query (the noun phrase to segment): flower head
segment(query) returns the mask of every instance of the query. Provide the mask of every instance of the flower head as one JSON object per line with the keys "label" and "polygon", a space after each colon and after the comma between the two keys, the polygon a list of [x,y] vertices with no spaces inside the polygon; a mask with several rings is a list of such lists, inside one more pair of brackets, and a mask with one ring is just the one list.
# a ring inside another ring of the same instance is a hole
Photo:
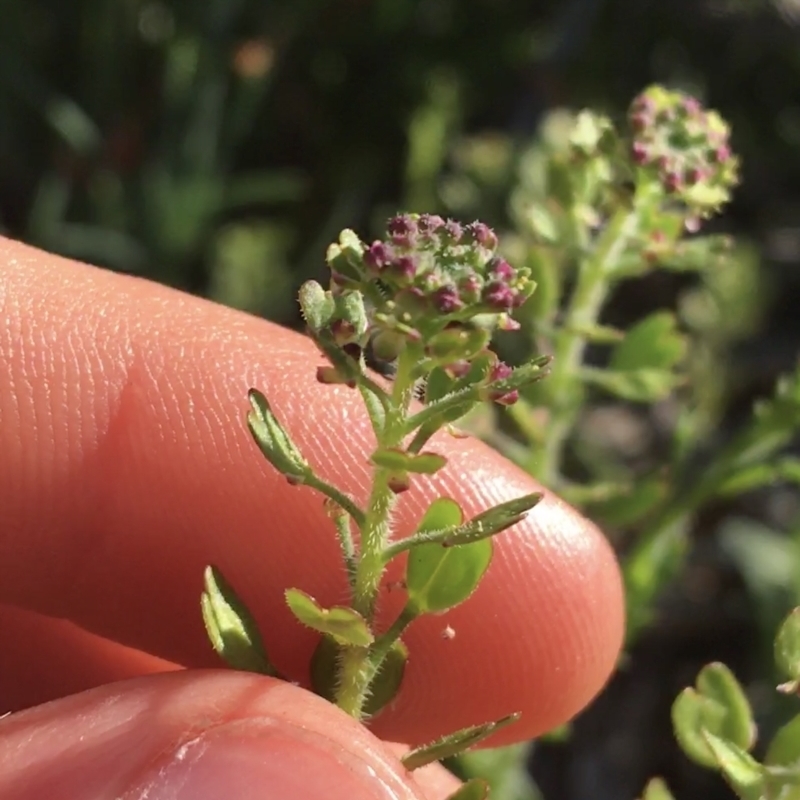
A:
{"label": "flower head", "polygon": [[680,92],[669,91],[655,85],[642,92],[631,104],[628,119],[632,130],[631,157],[636,164],[654,176],[661,184],[666,193],[683,203],[692,214],[698,217],[710,216],[729,200],[731,190],[738,180],[737,172],[738,162],[732,155],[728,142],[730,133],[727,125],[716,112],[705,110],[696,99]]}

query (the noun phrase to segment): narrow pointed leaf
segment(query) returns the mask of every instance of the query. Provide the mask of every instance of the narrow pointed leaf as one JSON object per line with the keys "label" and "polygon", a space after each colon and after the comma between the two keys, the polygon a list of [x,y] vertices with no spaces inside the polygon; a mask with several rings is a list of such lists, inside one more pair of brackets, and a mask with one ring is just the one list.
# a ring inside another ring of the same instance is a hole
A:
{"label": "narrow pointed leaf", "polygon": [[276,676],[277,672],[269,661],[256,624],[251,614],[216,567],[210,566],[205,569],[204,580],[204,590],[201,596],[201,609],[207,633],[214,649],[228,665],[236,669]]}
{"label": "narrow pointed leaf", "polygon": [[489,784],[481,778],[473,778],[463,785],[455,792],[448,796],[447,800],[486,800],[489,796]]}
{"label": "narrow pointed leaf", "polygon": [[249,430],[267,460],[280,472],[296,482],[302,483],[310,472],[310,467],[283,427],[274,415],[266,397],[255,389],[250,389],[248,396],[252,409],[247,418]]}
{"label": "narrow pointed leaf", "polygon": [[727,740],[706,732],[704,736],[708,747],[725,779],[742,800],[761,800],[764,796],[765,773],[763,767],[747,752],[733,743]]}
{"label": "narrow pointed leaf", "polygon": [[543,497],[543,493],[534,493],[506,502],[478,515],[465,524],[457,528],[448,536],[443,539],[442,543],[446,546],[460,545],[478,541],[491,537],[515,525],[524,519],[529,511],[537,505]]}
{"label": "narrow pointed leaf", "polygon": [[305,625],[321,633],[332,636],[339,644],[360,647],[368,647],[374,639],[364,618],[352,609],[342,606],[335,606],[329,609],[324,609],[308,594],[295,588],[286,590],[285,597],[288,606],[297,619]]}
{"label": "narrow pointed leaf", "polygon": [[796,684],[800,679],[800,608],[796,608],[789,615],[781,626],[775,641],[775,652],[776,664],[783,674]]}
{"label": "narrow pointed leaf", "polygon": [[678,332],[675,317],[671,312],[657,312],[647,317],[629,330],[624,339],[614,350],[609,367],[615,371],[624,371],[659,368],[670,369],[683,358],[687,345],[686,338]]}
{"label": "narrow pointed leaf", "polygon": [[519,720],[520,714],[516,713],[500,719],[496,721],[469,727],[443,737],[432,743],[413,749],[401,759],[404,766],[411,771],[415,770],[435,761],[454,756],[476,745],[503,728]]}

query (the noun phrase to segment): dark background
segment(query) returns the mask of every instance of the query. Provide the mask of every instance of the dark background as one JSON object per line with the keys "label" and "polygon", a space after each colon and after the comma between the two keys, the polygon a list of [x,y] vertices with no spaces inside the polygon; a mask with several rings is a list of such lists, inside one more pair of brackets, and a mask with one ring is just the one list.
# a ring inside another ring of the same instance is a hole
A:
{"label": "dark background", "polygon": [[[795,361],[800,335],[796,312],[800,298],[800,0],[337,0],[171,0],[157,3],[140,0],[0,0],[0,229],[10,236],[112,269],[146,276],[288,324],[299,323],[293,294],[304,279],[322,275],[324,249],[344,226],[375,235],[383,218],[399,208],[447,213],[455,207],[503,228],[509,221],[504,183],[487,178],[503,144],[529,142],[547,114],[558,107],[593,108],[619,118],[636,92],[655,80],[689,89],[729,120],[743,165],[741,187],[717,227],[752,245],[767,298],[756,323],[732,354],[739,379],[726,402],[725,424],[732,427]],[[655,626],[642,636],[608,690],[576,723],[569,742],[537,744],[530,764],[547,800],[633,799],[652,774],[666,775],[678,799],[728,797],[717,778],[689,765],[670,740],[669,707],[676,693],[710,660],[726,660],[747,685],[767,732],[781,715],[771,700],[764,644],[772,636],[777,583],[800,594],[800,536],[783,523],[798,516],[795,494],[776,488],[740,503],[712,509],[697,523],[697,545],[676,591]],[[764,528],[767,577],[754,577],[708,533],[744,520]],[[620,293],[611,309],[616,323],[637,317],[641,306],[670,302],[663,284],[648,282]]]}

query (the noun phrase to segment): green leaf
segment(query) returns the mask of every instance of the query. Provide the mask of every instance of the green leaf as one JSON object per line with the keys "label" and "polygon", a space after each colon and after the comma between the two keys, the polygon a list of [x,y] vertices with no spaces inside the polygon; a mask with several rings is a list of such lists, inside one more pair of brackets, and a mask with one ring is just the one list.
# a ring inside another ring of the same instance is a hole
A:
{"label": "green leaf", "polygon": [[439,454],[428,452],[418,454],[408,453],[398,448],[392,448],[384,450],[377,450],[371,457],[371,462],[379,467],[396,471],[404,471],[422,474],[434,474],[443,468],[447,463],[447,459]]}
{"label": "green leaf", "polygon": [[641,800],[675,800],[663,779],[659,778],[653,778],[647,784],[642,795]]}
{"label": "green leaf", "polygon": [[594,323],[577,326],[573,326],[569,328],[570,332],[575,333],[593,343],[600,344],[616,344],[624,340],[625,334],[619,329]]}
{"label": "green leaf", "polygon": [[454,756],[476,745],[501,729],[519,720],[520,714],[516,713],[500,719],[496,721],[469,727],[440,738],[434,742],[414,749],[405,755],[401,760],[406,769],[413,771],[436,761]]}
{"label": "green leaf", "polygon": [[333,316],[335,308],[335,301],[330,292],[326,292],[317,281],[307,281],[300,288],[298,297],[304,319],[310,328],[314,331],[318,331],[328,326]]}
{"label": "green leaf", "polygon": [[536,203],[532,203],[526,210],[526,221],[530,227],[538,242],[549,244],[556,243],[559,233],[559,224],[557,218],[543,205]]}
{"label": "green leaf", "polygon": [[330,636],[344,646],[367,647],[373,642],[374,638],[364,618],[352,609],[341,606],[325,609],[319,606],[311,596],[297,589],[288,589],[285,593],[286,602],[292,612],[301,623],[319,632]]}
{"label": "green leaf", "polygon": [[534,508],[543,498],[544,494],[537,492],[502,503],[478,515],[465,524],[458,527],[449,535],[442,540],[442,544],[449,547],[472,543],[491,537],[517,524],[525,518],[528,512]]}
{"label": "green leaf", "polygon": [[409,552],[406,579],[408,591],[408,604],[415,614],[443,612],[467,600],[475,590],[491,562],[493,545],[489,538],[469,544],[450,547],[438,544],[424,544],[413,547]]}
{"label": "green leaf", "polygon": [[311,469],[290,437],[273,413],[266,397],[255,389],[248,391],[248,398],[252,408],[247,417],[248,427],[254,439],[266,458],[277,470],[295,483],[303,483],[310,473]]}
{"label": "green leaf", "polygon": [[415,533],[447,530],[457,528],[463,522],[463,512],[459,504],[451,498],[443,497],[433,500],[417,526]]}
{"label": "green leaf", "polygon": [[352,280],[360,280],[363,265],[362,260],[364,247],[357,235],[352,230],[346,229],[341,232],[338,244],[331,244],[327,250],[326,261],[331,269]]}
{"label": "green leaf", "polygon": [[763,767],[746,751],[732,742],[705,731],[704,736],[707,747],[712,754],[716,763],[726,780],[742,800],[763,800],[764,794],[765,775]]}
{"label": "green leaf", "polygon": [[795,692],[800,681],[800,608],[795,608],[781,625],[775,641],[775,654],[776,664],[781,672],[790,679],[790,683],[785,690]]}
{"label": "green leaf", "polygon": [[545,323],[552,319],[558,309],[561,295],[562,268],[560,263],[550,248],[533,247],[530,251],[526,264],[530,270],[532,279],[536,282],[536,290],[529,301],[524,304],[519,314],[535,324]]}
{"label": "green leaf", "polygon": [[772,766],[783,766],[787,767],[800,765],[800,713],[777,731],[769,745],[765,759],[765,764]]}
{"label": "green leaf", "polygon": [[[399,638],[392,645],[370,687],[370,693],[363,710],[366,717],[374,718],[379,712],[395,698],[402,684],[408,657],[408,648]],[[314,693],[334,703],[338,681],[338,662],[341,648],[334,639],[328,636],[323,636],[313,654],[310,666],[311,685]]]}
{"label": "green leaf", "polygon": [[792,457],[785,457],[772,462],[761,461],[754,463],[742,465],[720,480],[716,490],[717,495],[724,497],[733,496],[765,486],[769,486],[778,482],[786,482],[794,484],[800,484],[800,459]]}
{"label": "green leaf", "polygon": [[672,713],[673,726],[677,740],[687,756],[703,766],[714,768],[719,762],[716,753],[708,744],[708,734],[726,740],[733,747],[749,750],[755,741],[755,727],[750,706],[741,687],[733,674],[723,663],[713,663],[704,667],[698,675],[695,688],[684,689],[673,704]]}
{"label": "green leaf", "polygon": [[623,340],[613,351],[610,363],[610,369],[616,371],[625,371],[648,369],[659,369],[668,370],[675,366],[685,355],[687,344],[686,338],[677,331],[675,316],[668,312],[657,312],[645,318],[630,329]]}
{"label": "green leaf", "polygon": [[[437,543],[416,545],[409,553],[406,575],[406,583],[408,594],[408,605],[414,615],[443,611],[464,601],[472,594],[491,561],[492,549],[490,540],[486,540],[467,545],[447,547]],[[463,513],[459,505],[451,498],[440,498],[432,502],[415,531],[415,536],[455,530],[463,520]]]}
{"label": "green leaf", "polygon": [[236,669],[274,676],[279,675],[268,658],[255,621],[249,611],[216,567],[208,565],[204,574],[204,590],[201,596],[201,610],[207,633],[214,649],[228,665]]}
{"label": "green leaf", "polygon": [[650,403],[666,399],[681,380],[673,372],[656,368],[648,368],[619,371],[583,366],[579,373],[584,381],[624,400],[642,403]]}
{"label": "green leaf", "polygon": [[437,401],[448,395],[454,388],[457,381],[453,378],[441,367],[437,367],[432,370],[427,378],[425,385],[425,403],[429,404]]}
{"label": "green leaf", "polygon": [[402,684],[408,659],[408,647],[398,638],[392,644],[370,686],[370,694],[364,707],[364,713],[369,717],[374,717],[397,696]]}
{"label": "green leaf", "polygon": [[486,800],[489,796],[489,786],[487,782],[480,778],[473,778],[467,782],[455,792],[448,796],[447,800]]}
{"label": "green leaf", "polygon": [[363,295],[359,290],[345,290],[335,298],[336,313],[335,318],[350,323],[355,339],[362,337],[367,333],[369,323]]}

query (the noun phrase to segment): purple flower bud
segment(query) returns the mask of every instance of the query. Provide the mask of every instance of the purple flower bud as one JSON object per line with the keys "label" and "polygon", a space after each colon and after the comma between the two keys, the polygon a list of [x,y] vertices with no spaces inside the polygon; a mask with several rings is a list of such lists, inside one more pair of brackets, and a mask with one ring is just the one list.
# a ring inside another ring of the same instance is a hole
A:
{"label": "purple flower bud", "polygon": [[481,291],[483,287],[483,283],[479,276],[473,274],[465,276],[459,283],[459,289],[462,297],[466,302],[471,303],[477,302],[481,296]]}
{"label": "purple flower bud", "polygon": [[405,214],[390,219],[387,225],[387,230],[393,243],[399,247],[410,248],[414,246],[418,230],[417,223],[411,215]]}
{"label": "purple flower bud", "polygon": [[418,221],[418,225],[420,232],[429,234],[434,233],[446,224],[444,220],[440,215],[422,214]]}
{"label": "purple flower bud", "polygon": [[451,285],[445,285],[436,290],[432,296],[432,300],[435,307],[438,311],[444,314],[452,313],[461,309],[464,305],[455,286]]}
{"label": "purple flower bud", "polygon": [[374,271],[380,271],[389,263],[392,257],[391,248],[383,242],[376,240],[364,252],[363,260],[367,267]]}
{"label": "purple flower bud", "polygon": [[705,170],[697,167],[691,167],[686,170],[684,176],[685,181],[687,186],[693,186],[707,178],[707,174]]}
{"label": "purple flower bud", "polygon": [[411,281],[416,276],[417,270],[417,262],[412,256],[406,255],[395,258],[391,265],[391,272],[401,278]]}
{"label": "purple flower bud", "polygon": [[494,231],[487,225],[478,221],[475,221],[467,226],[467,232],[474,242],[487,249],[492,251],[498,246],[498,240]]}
{"label": "purple flower bud", "polygon": [[493,281],[486,286],[483,293],[483,300],[492,308],[499,311],[503,311],[511,309],[514,305],[515,297],[515,293],[506,283],[498,281]]}
{"label": "purple flower bud", "polygon": [[466,376],[472,367],[469,362],[465,360],[461,360],[447,365],[446,370],[453,378],[460,378]]}
{"label": "purple flower bud", "polygon": [[683,181],[681,175],[675,171],[670,171],[663,177],[663,182],[665,187],[668,192],[677,192],[683,185]]}
{"label": "purple flower bud", "polygon": [[509,365],[502,361],[497,361],[491,368],[489,375],[489,380],[492,382],[508,379],[513,373],[513,369]]}
{"label": "purple flower bud", "polygon": [[448,219],[445,224],[444,228],[444,232],[448,238],[451,244],[458,244],[463,236],[463,229],[460,223],[452,219]]}
{"label": "purple flower bud", "polygon": [[515,404],[519,399],[520,395],[518,390],[514,390],[504,393],[496,393],[490,396],[492,400],[499,405],[508,406]]}
{"label": "purple flower bud", "polygon": [[506,314],[501,314],[497,328],[504,331],[517,331],[521,329],[521,324]]}
{"label": "purple flower bud", "polygon": [[692,97],[685,97],[678,106],[681,113],[688,117],[696,117],[700,115],[702,108],[698,100]]}
{"label": "purple flower bud", "polygon": [[709,154],[709,158],[712,162],[722,164],[728,161],[731,156],[731,152],[728,146],[723,144],[711,150]]}
{"label": "purple flower bud", "polygon": [[407,472],[399,472],[390,476],[387,482],[389,489],[395,494],[399,494],[409,490],[411,483],[411,479]]}
{"label": "purple flower bud", "polygon": [[[499,361],[490,369],[489,381],[494,382],[504,380],[510,377],[513,373],[513,369],[504,362]],[[519,398],[519,392],[515,390],[504,392],[498,391],[490,392],[489,397],[492,401],[502,405],[513,405]]]}
{"label": "purple flower bud", "polygon": [[513,281],[516,276],[516,270],[505,260],[501,258],[495,258],[489,263],[488,272],[497,278],[502,281]]}
{"label": "purple flower bud", "polygon": [[642,142],[637,141],[633,143],[631,151],[633,159],[637,164],[642,165],[646,164],[650,157],[649,148]]}
{"label": "purple flower bud", "polygon": [[652,120],[650,115],[640,111],[630,115],[630,124],[633,130],[638,133],[644,132],[651,124]]}

